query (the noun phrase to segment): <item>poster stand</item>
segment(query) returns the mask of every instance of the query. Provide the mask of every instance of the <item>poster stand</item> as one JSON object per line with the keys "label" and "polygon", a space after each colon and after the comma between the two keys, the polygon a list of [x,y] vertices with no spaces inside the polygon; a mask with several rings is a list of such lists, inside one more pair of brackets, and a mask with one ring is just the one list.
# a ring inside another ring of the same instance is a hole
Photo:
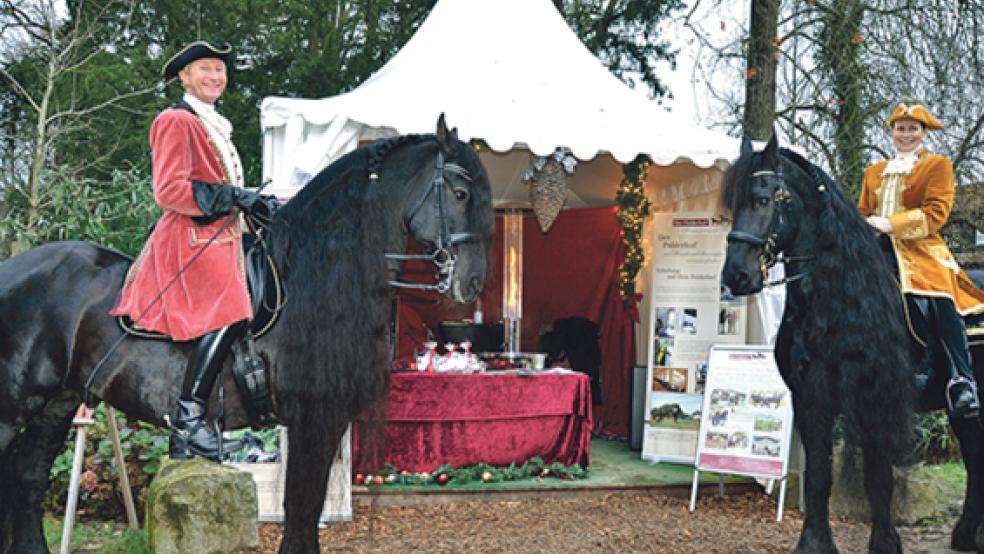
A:
{"label": "poster stand", "polygon": [[774,481],[780,485],[776,522],[782,522],[792,441],[792,410],[790,394],[775,365],[771,345],[713,345],[709,357],[706,390],[704,399],[691,492],[690,512],[695,512],[700,472],[719,473],[720,490],[723,497],[723,475],[738,475],[768,480],[769,493]]}

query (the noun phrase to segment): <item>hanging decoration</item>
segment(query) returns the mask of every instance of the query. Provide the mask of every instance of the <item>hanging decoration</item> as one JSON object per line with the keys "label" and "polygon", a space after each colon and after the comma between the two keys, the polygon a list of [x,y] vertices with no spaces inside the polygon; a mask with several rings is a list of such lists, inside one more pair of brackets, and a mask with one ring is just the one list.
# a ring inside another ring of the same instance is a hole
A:
{"label": "hanging decoration", "polygon": [[626,248],[625,259],[619,270],[618,285],[621,292],[623,303],[630,308],[636,299],[635,278],[645,261],[642,243],[643,222],[650,213],[652,203],[645,195],[644,186],[651,161],[646,155],[640,155],[623,167],[623,177],[615,197],[617,208],[616,216],[623,229],[622,236]]}
{"label": "hanging decoration", "polygon": [[567,175],[572,174],[576,165],[577,161],[567,148],[557,148],[553,154],[544,157],[534,156],[529,167],[523,176],[523,181],[530,185],[530,201],[535,215],[542,231],[547,232],[552,225],[566,201],[568,192]]}

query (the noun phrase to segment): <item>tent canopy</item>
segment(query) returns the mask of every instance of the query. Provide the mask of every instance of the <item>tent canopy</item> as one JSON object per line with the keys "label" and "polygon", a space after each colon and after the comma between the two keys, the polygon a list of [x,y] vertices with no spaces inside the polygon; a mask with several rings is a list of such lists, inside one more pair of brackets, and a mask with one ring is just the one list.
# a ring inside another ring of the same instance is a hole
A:
{"label": "tent canopy", "polygon": [[271,193],[289,197],[322,167],[364,142],[398,134],[433,133],[438,116],[443,112],[462,140],[481,139],[492,149],[479,152],[489,172],[497,205],[528,203],[528,188],[520,181],[533,155],[547,155],[563,145],[581,161],[569,179],[568,207],[611,205],[622,174],[621,165],[643,152],[658,164],[649,171],[649,189],[692,180],[712,167],[723,168],[738,151],[736,140],[683,122],[619,81],[587,50],[548,0],[440,0],[410,41],[387,64],[353,91],[324,99],[265,98],[261,106],[261,122],[264,132],[264,177],[272,179]]}

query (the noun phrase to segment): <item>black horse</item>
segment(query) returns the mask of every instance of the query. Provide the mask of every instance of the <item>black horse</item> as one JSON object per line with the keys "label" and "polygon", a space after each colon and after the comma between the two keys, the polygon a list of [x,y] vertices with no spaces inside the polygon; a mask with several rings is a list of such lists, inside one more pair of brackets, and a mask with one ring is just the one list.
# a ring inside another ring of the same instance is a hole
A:
{"label": "black horse", "polygon": [[[321,172],[275,215],[266,235],[270,256],[281,273],[287,296],[277,324],[256,345],[269,369],[275,414],[287,428],[290,443],[285,492],[285,527],[280,553],[318,552],[317,530],[331,464],[348,423],[385,397],[389,384],[390,322],[393,317],[394,282],[402,264],[393,254],[403,254],[412,234],[439,266],[439,289],[458,302],[472,301],[481,291],[486,275],[488,249],[494,229],[490,187],[486,172],[474,151],[445,126],[442,115],[435,135],[400,136],[351,152]],[[41,502],[53,459],[63,448],[72,418],[95,366],[122,332],[108,312],[116,299],[131,259],[119,253],[91,244],[72,242],[45,245],[0,263],[0,552],[48,553],[42,532]],[[161,425],[175,403],[191,344],[127,338],[105,363],[92,382],[90,394],[139,419]],[[246,426],[247,419],[236,390],[227,391],[226,416],[229,428]]]}
{"label": "black horse", "polygon": [[[872,526],[869,547],[871,552],[901,552],[900,538],[891,523],[892,467],[911,458],[913,411],[940,409],[945,405],[944,387],[948,377],[942,357],[933,355],[908,333],[905,304],[895,279],[894,268],[876,245],[875,234],[841,190],[823,171],[793,151],[778,148],[774,137],[763,152],[754,152],[748,139],[743,140],[740,156],[725,175],[724,203],[734,218],[722,277],[734,294],[752,294],[767,286],[767,269],[779,261],[785,262],[787,289],[785,309],[775,348],[775,360],[792,396],[795,420],[806,451],[806,516],[796,552],[837,552],[830,531],[828,504],[831,487],[832,433],[836,415],[843,414],[848,451],[860,449],[863,459],[864,488],[871,508]],[[982,431],[977,421],[951,418],[950,423],[961,445],[967,476],[967,491],[962,514],[952,534],[952,548],[975,551],[975,535],[980,527],[984,508]],[[916,374],[930,376],[918,387]],[[974,369],[980,382],[980,366]]]}

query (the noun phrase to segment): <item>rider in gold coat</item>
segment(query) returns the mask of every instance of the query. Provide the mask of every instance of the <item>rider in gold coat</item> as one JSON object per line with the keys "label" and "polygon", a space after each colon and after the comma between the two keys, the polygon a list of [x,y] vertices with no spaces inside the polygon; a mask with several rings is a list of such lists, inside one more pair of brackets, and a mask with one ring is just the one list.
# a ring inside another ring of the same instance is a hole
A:
{"label": "rider in gold coat", "polygon": [[893,253],[902,292],[914,298],[918,306],[927,314],[930,325],[936,329],[939,344],[947,356],[952,377],[946,389],[951,414],[959,417],[975,417],[980,409],[962,316],[984,313],[984,293],[977,288],[958,264],[940,235],[940,229],[946,222],[952,209],[955,189],[952,163],[945,156],[929,153],[921,144],[930,129],[942,129],[942,124],[922,105],[900,103],[888,119],[896,152],[892,158],[876,163],[865,170],[858,206],[861,213],[879,233],[879,242]]}

